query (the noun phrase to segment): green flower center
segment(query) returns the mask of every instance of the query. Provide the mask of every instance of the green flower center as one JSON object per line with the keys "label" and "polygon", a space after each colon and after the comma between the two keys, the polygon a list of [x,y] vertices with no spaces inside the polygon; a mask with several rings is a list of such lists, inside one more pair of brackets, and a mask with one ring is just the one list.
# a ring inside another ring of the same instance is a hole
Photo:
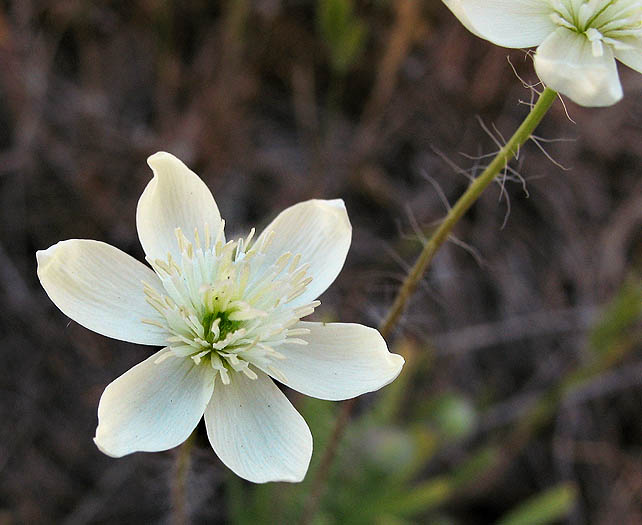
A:
{"label": "green flower center", "polygon": [[[231,312],[220,311],[215,313],[213,312],[206,314],[201,322],[205,333],[206,334],[205,339],[208,343],[214,343],[225,338],[228,334],[236,331],[242,326],[242,322],[230,319]],[[219,336],[215,337],[212,327],[217,321],[218,319]]]}

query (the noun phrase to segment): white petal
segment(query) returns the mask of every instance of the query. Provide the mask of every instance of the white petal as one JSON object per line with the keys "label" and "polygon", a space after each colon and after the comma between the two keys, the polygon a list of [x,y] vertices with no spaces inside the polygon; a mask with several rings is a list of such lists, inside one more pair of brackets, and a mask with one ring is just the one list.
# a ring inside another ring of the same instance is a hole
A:
{"label": "white petal", "polygon": [[497,45],[510,48],[519,48],[532,47],[541,43],[557,27],[550,16],[553,11],[548,2],[541,0],[446,0],[446,4],[467,28],[477,35]]}
{"label": "white petal", "polygon": [[465,0],[442,0],[445,4],[453,13],[466,28],[472,33],[479,37],[484,38],[474,27],[468,17],[464,9],[463,4]]}
{"label": "white petal", "polygon": [[624,64],[633,69],[641,73],[642,73],[642,39],[638,39],[630,38],[622,41],[629,47],[621,48],[622,49],[615,48],[615,57]]}
{"label": "white petal", "polygon": [[352,398],[365,393],[377,390],[388,384],[398,376],[404,363],[403,357],[389,352],[385,341],[377,330],[359,324],[300,322],[295,328],[309,328],[310,333],[300,337],[308,341],[308,345],[281,344],[277,350],[286,357],[273,365],[286,376],[283,382],[293,389],[312,397],[334,401]]}
{"label": "white petal", "polygon": [[99,422],[94,440],[99,449],[104,453],[113,457],[119,457],[138,451],[160,451],[170,449],[185,441],[198,423],[212,394],[214,382],[214,370],[209,366],[197,365],[190,359],[172,357],[155,362],[169,350],[163,349],[137,365],[108,385],[100,400],[98,411]]}
{"label": "white petal", "polygon": [[540,79],[549,87],[567,96],[575,102],[583,106],[594,107],[607,106],[617,103],[622,97],[622,90],[617,71],[616,63],[610,46],[604,46],[602,56],[593,56],[592,46],[586,37],[565,28],[559,28],[540,45],[535,56],[535,69]]}
{"label": "white petal", "polygon": [[312,436],[305,421],[271,379],[258,370],[258,379],[252,380],[240,373],[230,373],[231,384],[227,385],[218,382],[205,413],[205,422],[210,443],[223,463],[240,477],[256,483],[275,481],[299,482],[303,479],[307,471],[312,452]]}
{"label": "white petal", "polygon": [[330,286],[342,269],[351,241],[352,230],[343,200],[335,200],[311,200],[299,203],[284,210],[268,225],[257,240],[259,247],[268,232],[274,232],[272,239],[266,251],[265,265],[269,265],[276,261],[283,253],[290,252],[294,255],[301,254],[300,264],[310,263],[307,275],[313,279],[302,296],[287,304],[293,306],[302,305],[314,300]]}
{"label": "white petal", "polygon": [[145,301],[142,280],[162,291],[162,285],[154,272],[146,266],[113,246],[99,241],[74,239],[60,242],[36,254],[38,265],[37,273],[43,287],[56,306],[66,315],[84,327],[111,338],[142,344],[165,345],[166,330],[142,322],[143,318],[161,321],[161,316]]}
{"label": "white petal", "polygon": [[198,229],[200,238],[204,240],[204,231],[206,223],[213,235],[218,230],[221,218],[218,208],[210,191],[204,182],[181,161],[169,153],[159,152],[149,157],[147,161],[153,171],[154,176],[145,189],[138,203],[136,218],[138,232],[141,243],[147,256],[153,260],[159,259],[166,260],[170,252],[176,260],[180,261],[178,246],[175,231],[179,227],[188,239],[193,240],[194,229]]}

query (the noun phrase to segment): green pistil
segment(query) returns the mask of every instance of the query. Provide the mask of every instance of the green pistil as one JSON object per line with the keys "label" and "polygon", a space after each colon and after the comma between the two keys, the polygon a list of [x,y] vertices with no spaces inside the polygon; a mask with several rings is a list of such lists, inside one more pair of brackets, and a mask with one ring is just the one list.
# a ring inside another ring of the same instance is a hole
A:
{"label": "green pistil", "polygon": [[225,339],[226,335],[240,328],[242,322],[229,319],[230,312],[222,312],[220,311],[215,313],[214,312],[206,314],[202,322],[205,332],[205,338],[207,342],[211,343],[215,342],[211,329],[212,325],[216,319],[220,319],[219,327],[220,333],[218,340]]}

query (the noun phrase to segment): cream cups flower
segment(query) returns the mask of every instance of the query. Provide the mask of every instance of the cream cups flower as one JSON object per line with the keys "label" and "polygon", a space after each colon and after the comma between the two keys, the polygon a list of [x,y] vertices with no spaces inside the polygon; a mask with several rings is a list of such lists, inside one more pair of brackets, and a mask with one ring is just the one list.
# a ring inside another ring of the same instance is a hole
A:
{"label": "cream cups flower", "polygon": [[538,46],[534,60],[536,72],[543,83],[583,106],[607,106],[617,103],[622,97],[622,89],[619,79],[615,59],[642,73],[642,0],[443,0],[450,9],[471,32],[497,45],[510,48],[525,48]]}
{"label": "cream cups flower", "polygon": [[163,451],[183,443],[204,415],[209,441],[222,462],[239,476],[254,482],[303,480],[312,454],[312,436],[306,423],[272,379],[310,396],[327,400],[343,400],[381,388],[397,377],[404,363],[402,356],[391,354],[378,331],[358,324],[302,322],[320,303],[316,298],[333,282],[343,266],[351,240],[351,226],[342,200],[309,200],[286,209],[254,240],[254,229],[244,238],[226,242],[223,221],[209,188],[177,158],[167,153],[157,153],[147,160],[155,175],[139,199],[136,218],[138,234],[150,268],[114,247],[95,240],[66,240],[37,253],[39,279],[50,298],[63,313],[82,325],[105,336],[135,343],[165,347],[109,384],[100,399],[95,443],[104,453],[117,458],[137,451]]}

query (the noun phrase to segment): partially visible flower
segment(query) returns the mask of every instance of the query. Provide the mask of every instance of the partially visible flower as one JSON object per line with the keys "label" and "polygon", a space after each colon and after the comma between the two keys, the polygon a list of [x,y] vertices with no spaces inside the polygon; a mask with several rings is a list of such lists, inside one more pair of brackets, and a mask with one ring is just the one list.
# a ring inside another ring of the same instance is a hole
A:
{"label": "partially visible flower", "polygon": [[351,240],[351,226],[342,200],[315,200],[299,203],[283,211],[254,241],[254,229],[244,238],[227,241],[218,208],[207,186],[178,159],[167,153],[157,153],[147,160],[155,175],[139,199],[136,219],[139,237],[151,269],[111,245],[91,240],[66,240],[37,253],[38,276],[49,297],[65,314],[87,328],[115,339],[165,347],[109,384],[100,399],[95,442],[101,451],[116,458],[137,451],[161,451],[177,446],[187,438],[204,415],[209,441],[221,460],[239,476],[255,482],[303,480],[312,454],[312,437],[305,422],[271,378],[305,394],[325,400],[342,400],[381,388],[399,375],[404,359],[390,352],[378,331],[358,324],[301,322],[321,303],[316,298],[333,282],[343,266]]}
{"label": "partially visible flower", "polygon": [[443,0],[450,9],[471,32],[500,46],[511,48],[525,48],[538,46],[534,59],[536,72],[543,83],[583,106],[607,106],[617,103],[622,97],[622,88],[619,80],[615,59],[642,73],[642,0]]}

